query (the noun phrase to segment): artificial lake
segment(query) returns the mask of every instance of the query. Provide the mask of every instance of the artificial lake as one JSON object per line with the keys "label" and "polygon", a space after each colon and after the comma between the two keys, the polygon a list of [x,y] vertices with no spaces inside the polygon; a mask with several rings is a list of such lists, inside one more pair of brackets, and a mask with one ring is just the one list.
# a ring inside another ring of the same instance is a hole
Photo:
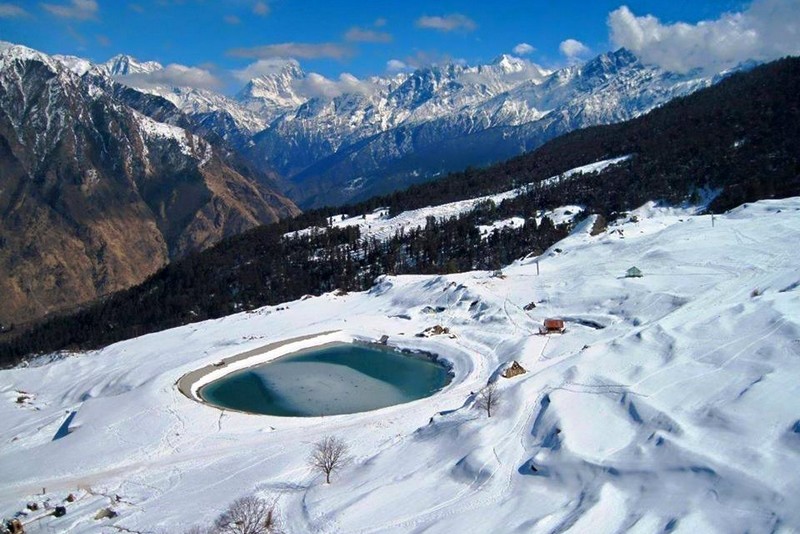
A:
{"label": "artificial lake", "polygon": [[260,365],[231,373],[202,387],[198,393],[204,401],[217,407],[258,414],[301,417],[347,414],[368,411],[408,402],[430,396],[440,390],[450,382],[452,376],[447,367],[436,361],[431,355],[406,352],[376,345],[359,343],[336,343],[297,352]]}

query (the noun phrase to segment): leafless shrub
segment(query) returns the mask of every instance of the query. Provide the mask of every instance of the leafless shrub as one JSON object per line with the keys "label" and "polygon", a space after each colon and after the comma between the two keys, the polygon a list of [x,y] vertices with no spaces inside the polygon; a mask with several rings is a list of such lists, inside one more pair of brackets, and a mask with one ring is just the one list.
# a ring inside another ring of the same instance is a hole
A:
{"label": "leafless shrub", "polygon": [[333,472],[338,470],[346,464],[349,460],[348,454],[349,448],[345,442],[334,436],[327,436],[316,443],[307,461],[311,467],[322,472],[326,475],[326,483],[330,484],[330,477]]}
{"label": "leafless shrub", "polygon": [[218,517],[211,532],[215,534],[274,534],[280,532],[275,504],[254,496],[247,496],[235,500],[224,513]]}
{"label": "leafless shrub", "polygon": [[492,417],[492,412],[500,402],[500,392],[498,391],[496,382],[492,382],[479,391],[474,405],[478,408],[486,411],[488,417]]}

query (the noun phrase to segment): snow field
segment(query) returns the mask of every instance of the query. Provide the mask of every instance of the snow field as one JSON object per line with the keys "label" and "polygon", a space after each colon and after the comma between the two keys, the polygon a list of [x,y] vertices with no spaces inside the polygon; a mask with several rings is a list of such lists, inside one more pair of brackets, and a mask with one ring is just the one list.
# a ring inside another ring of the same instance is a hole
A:
{"label": "snow field", "polygon": [[[800,198],[752,203],[717,217],[713,228],[710,217],[648,205],[594,237],[585,223],[539,258],[528,258],[503,268],[504,279],[481,271],[448,276],[382,277],[370,291],[339,296],[330,294],[152,334],[44,365],[0,371],[0,514],[10,516],[42,491],[55,502],[73,491],[79,499],[64,518],[42,520],[41,527],[63,532],[108,532],[111,525],[144,532],[179,532],[192,524],[209,523],[236,497],[251,494],[276,497],[287,532],[794,532],[800,528],[796,499],[800,482],[800,280],[793,244],[800,240]],[[391,344],[434,352],[453,363],[455,378],[442,392],[429,398],[362,414],[294,419],[223,412],[187,399],[174,385],[185,372],[278,341],[333,330],[347,336],[376,339],[389,334]],[[337,435],[350,445],[353,461],[327,485],[304,461],[314,442],[324,435]],[[490,380],[497,380],[502,400],[491,420],[473,406],[475,393]],[[565,317],[567,333],[549,337],[533,335],[545,317]],[[514,359],[529,371],[511,380],[496,376]],[[418,338],[413,335],[438,323],[456,335]],[[96,512],[117,496],[115,519],[93,520]],[[51,440],[74,410],[69,435]],[[624,279],[625,270],[635,264],[645,277]],[[17,404],[20,390],[31,400]]]}

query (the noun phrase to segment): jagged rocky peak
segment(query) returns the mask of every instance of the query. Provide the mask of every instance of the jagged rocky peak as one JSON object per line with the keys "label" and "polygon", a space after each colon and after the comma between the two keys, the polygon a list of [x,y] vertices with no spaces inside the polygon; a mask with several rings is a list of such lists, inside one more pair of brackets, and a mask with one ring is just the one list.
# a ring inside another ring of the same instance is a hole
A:
{"label": "jagged rocky peak", "polygon": [[249,81],[236,97],[241,100],[251,98],[265,98],[274,99],[278,97],[290,98],[296,95],[295,82],[306,77],[297,60],[290,59],[288,60],[264,60],[259,63],[264,72]]}
{"label": "jagged rocky peak", "polygon": [[629,67],[639,62],[637,56],[625,48],[620,48],[618,50],[601,54],[584,64],[581,70],[585,76],[612,74],[624,68]]}
{"label": "jagged rocky peak", "polygon": [[523,81],[530,81],[534,83],[540,83],[546,78],[551,75],[554,71],[543,67],[526,59],[520,58],[514,56],[502,55],[496,60],[494,64],[502,68],[506,74],[511,75],[510,80],[523,78]]}
{"label": "jagged rocky peak", "polygon": [[[68,112],[88,112],[86,101],[79,98],[81,87],[81,78],[52,57],[24,46],[4,43],[0,48],[0,133],[0,138],[5,133],[14,132],[14,139],[24,144],[31,161],[38,162],[70,131],[71,123]],[[7,162],[0,156],[0,166]]]}
{"label": "jagged rocky peak", "polygon": [[298,84],[307,76],[295,59],[278,59],[276,60],[262,60],[258,62],[260,74],[250,80],[240,92],[236,95],[235,99],[248,109],[257,113],[268,119],[273,118],[282,113],[298,107],[308,100],[299,90]]}
{"label": "jagged rocky peak", "polygon": [[147,74],[164,69],[162,65],[155,61],[147,61],[143,62],[131,56],[123,54],[120,54],[113,57],[104,63],[96,65],[93,69],[95,73],[104,74],[111,77],[124,76],[134,74]]}
{"label": "jagged rocky peak", "polygon": [[168,81],[146,76],[165,69],[162,65],[155,61],[141,61],[131,56],[121,54],[113,57],[104,63],[91,66],[87,71],[92,75],[110,79],[140,92],[158,96],[168,101],[182,112],[192,117],[208,131],[213,131],[222,137],[236,144],[245,142],[251,134],[265,128],[264,120],[226,96],[211,90],[193,87],[173,85]]}
{"label": "jagged rocky peak", "polygon": [[441,65],[434,65],[418,69],[408,76],[391,95],[392,100],[395,105],[413,108],[433,98],[454,95],[453,104],[475,103],[481,98],[485,99],[509,90],[524,82],[539,84],[549,76],[551,72],[527,60],[507,54],[503,54],[490,63],[476,66],[468,66],[458,63],[448,63]]}
{"label": "jagged rocky peak", "polygon": [[412,109],[431,99],[439,93],[455,91],[462,86],[457,79],[459,74],[465,69],[461,66],[450,63],[443,65],[434,65],[418,69],[414,72],[390,94],[390,100],[394,105]]}

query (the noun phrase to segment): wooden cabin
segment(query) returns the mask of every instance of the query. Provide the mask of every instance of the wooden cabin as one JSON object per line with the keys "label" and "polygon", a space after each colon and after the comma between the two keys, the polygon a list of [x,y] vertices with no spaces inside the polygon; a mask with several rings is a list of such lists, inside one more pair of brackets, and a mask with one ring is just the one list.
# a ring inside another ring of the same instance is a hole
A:
{"label": "wooden cabin", "polygon": [[564,333],[566,329],[564,321],[560,319],[548,318],[547,320],[546,318],[542,327],[540,327],[540,334]]}

